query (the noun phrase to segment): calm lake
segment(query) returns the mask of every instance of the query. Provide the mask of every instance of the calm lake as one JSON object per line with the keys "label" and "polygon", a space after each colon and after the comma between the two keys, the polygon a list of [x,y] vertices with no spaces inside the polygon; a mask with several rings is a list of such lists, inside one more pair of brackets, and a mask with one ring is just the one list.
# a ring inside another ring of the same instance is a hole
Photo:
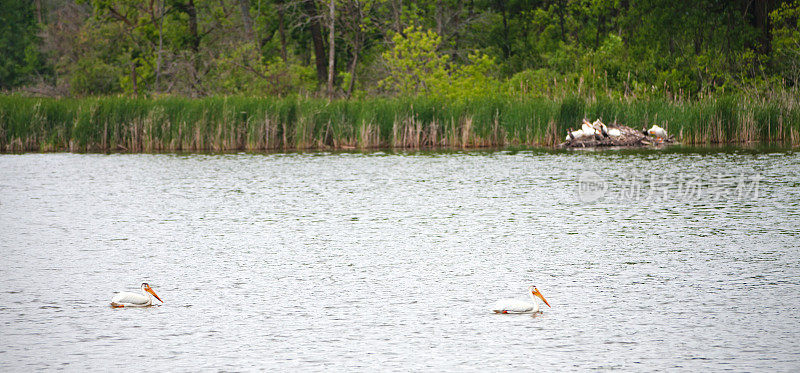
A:
{"label": "calm lake", "polygon": [[[246,154],[42,154],[0,155],[0,371],[44,369],[134,370],[149,367],[170,371],[278,369],[384,371],[505,371],[524,368],[557,371],[586,369],[800,371],[800,153],[784,149],[674,148],[660,151],[515,151]],[[535,284],[552,306],[539,315],[498,315],[489,310],[496,298],[525,298],[528,285]],[[147,281],[165,302],[161,307],[111,309],[108,304],[116,291],[137,291]]]}

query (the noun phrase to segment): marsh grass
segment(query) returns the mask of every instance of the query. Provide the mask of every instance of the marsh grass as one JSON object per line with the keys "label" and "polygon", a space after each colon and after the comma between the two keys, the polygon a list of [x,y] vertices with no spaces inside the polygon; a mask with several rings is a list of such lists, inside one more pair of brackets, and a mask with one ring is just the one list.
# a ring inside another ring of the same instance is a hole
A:
{"label": "marsh grass", "polygon": [[156,99],[133,99],[117,97],[74,99],[29,98],[14,96],[0,96],[0,150],[8,152],[27,151],[118,151],[141,152],[166,151],[213,151],[293,149],[361,149],[385,147],[406,148],[450,147],[455,148],[516,145],[550,146],[561,142],[568,128],[577,128],[582,118],[602,118],[607,124],[614,121],[639,129],[658,123],[685,144],[773,141],[800,144],[800,109],[794,96],[788,95],[770,100],[759,100],[746,97],[729,97],[691,102],[644,100],[633,101],[571,97],[556,99],[537,98],[533,99],[485,98],[462,102],[444,102],[428,98],[382,98],[330,101],[315,99],[280,98],[213,97],[198,99],[171,97]]}

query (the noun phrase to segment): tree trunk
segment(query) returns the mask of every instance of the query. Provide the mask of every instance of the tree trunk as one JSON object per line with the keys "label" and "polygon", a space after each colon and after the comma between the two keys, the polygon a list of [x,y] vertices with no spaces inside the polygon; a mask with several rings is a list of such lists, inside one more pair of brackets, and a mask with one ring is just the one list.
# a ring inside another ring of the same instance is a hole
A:
{"label": "tree trunk", "polygon": [[160,76],[161,64],[163,48],[163,29],[164,7],[164,0],[162,0],[161,5],[159,11],[159,41],[157,58],[156,65],[155,90],[157,92],[159,92],[160,86]]}
{"label": "tree trunk", "polygon": [[[189,33],[189,43],[190,49],[196,53],[199,51],[200,37],[198,31],[197,14],[197,10],[194,3],[194,0],[188,0],[188,4],[181,1],[171,1],[171,4],[179,11],[187,15],[188,19]],[[130,21],[126,21],[126,23],[130,23]]]}
{"label": "tree trunk", "polygon": [[619,7],[615,13],[614,17],[612,19],[616,20],[617,35],[622,39],[624,47],[629,47],[629,40],[632,38],[631,25],[634,22],[620,22],[618,15],[621,14],[626,14],[630,13],[632,9],[631,5],[628,0],[620,0]]}
{"label": "tree trunk", "polygon": [[317,74],[318,85],[322,85],[326,78],[325,52],[324,47],[319,18],[317,15],[316,5],[314,0],[309,0],[304,2],[304,7],[310,19],[310,26],[309,28],[314,46],[314,50]]}
{"label": "tree trunk", "polygon": [[558,12],[559,20],[561,35],[561,40],[566,43],[565,34],[565,15],[564,13],[565,9],[565,5],[564,1],[559,1],[558,4]]}
{"label": "tree trunk", "polygon": [[287,61],[286,40],[285,34],[284,17],[284,12],[283,5],[279,4],[277,8],[278,10],[278,28],[281,46],[281,56],[284,63],[288,62]]}
{"label": "tree trunk", "polygon": [[247,38],[255,41],[258,46],[258,38],[254,35],[253,28],[253,22],[252,18],[250,14],[250,0],[238,0],[239,2],[242,19],[244,28]]}
{"label": "tree trunk", "polygon": [[351,97],[354,86],[356,79],[356,69],[358,61],[360,50],[360,40],[354,47],[353,55],[353,59],[351,63],[349,71],[350,79],[347,90],[346,95],[348,99]]}
{"label": "tree trunk", "polygon": [[700,55],[701,51],[702,51],[703,37],[703,28],[699,26],[696,30],[696,35],[693,42],[695,55]]}
{"label": "tree trunk", "polygon": [[511,55],[511,50],[509,36],[509,31],[507,17],[507,12],[506,7],[504,2],[501,2],[502,10],[501,9],[502,14],[503,32],[503,46],[502,44],[504,55],[507,60]]}
{"label": "tree trunk", "polygon": [[131,65],[131,76],[133,92],[135,96],[138,96],[137,76],[136,67],[136,62],[132,60]]}
{"label": "tree trunk", "polygon": [[735,30],[735,19],[734,15],[735,13],[735,9],[725,9],[728,17],[728,30],[726,34],[726,40],[725,57],[727,65],[732,65],[732,54],[733,56],[732,47],[732,36]]}
{"label": "tree trunk", "polygon": [[335,43],[334,35],[335,29],[335,0],[329,0],[329,39],[328,74],[328,95],[330,100],[333,96],[334,92],[333,90],[334,76],[335,48]]}
{"label": "tree trunk", "polygon": [[757,51],[764,55],[769,55],[771,52],[771,47],[772,35],[771,30],[772,26],[769,19],[769,15],[776,7],[775,0],[763,0],[759,1],[754,1],[753,16],[751,24],[753,27],[757,28],[759,32]]}
{"label": "tree trunk", "polygon": [[40,0],[34,0],[36,10],[37,20],[40,26],[44,24],[43,12],[42,7],[42,1]]}
{"label": "tree trunk", "polygon": [[403,34],[402,23],[401,24],[402,12],[402,0],[391,0],[391,4],[393,16],[395,32],[401,35]]}
{"label": "tree trunk", "polygon": [[451,57],[455,58],[459,51],[461,28],[461,14],[463,10],[463,2],[458,2],[456,11],[453,17],[453,24],[455,25],[453,35],[453,40],[454,50]]}
{"label": "tree trunk", "polygon": [[604,26],[604,20],[603,15],[601,10],[598,10],[597,19],[597,27],[594,45],[594,48],[596,51],[599,47],[600,39]]}
{"label": "tree trunk", "polygon": [[186,14],[188,15],[189,19],[190,38],[191,48],[195,53],[199,52],[200,37],[198,33],[197,18],[197,13],[195,5],[193,0],[189,0],[186,9]]}
{"label": "tree trunk", "polygon": [[198,30],[197,10],[194,3],[194,0],[189,0],[186,4],[179,2],[175,3],[176,8],[188,16],[189,36],[189,46],[193,54],[191,58],[193,66],[191,88],[196,89],[198,85],[198,73],[200,69],[199,49],[200,37]]}
{"label": "tree trunk", "polygon": [[436,30],[437,35],[442,36],[443,33],[444,15],[442,0],[436,0],[435,14]]}

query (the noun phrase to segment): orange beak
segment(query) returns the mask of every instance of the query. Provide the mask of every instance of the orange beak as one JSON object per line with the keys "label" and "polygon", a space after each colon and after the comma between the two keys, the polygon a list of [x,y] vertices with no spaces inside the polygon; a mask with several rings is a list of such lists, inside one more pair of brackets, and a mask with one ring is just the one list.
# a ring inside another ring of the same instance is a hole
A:
{"label": "orange beak", "polygon": [[164,303],[156,293],[149,287],[145,288],[145,290],[151,294],[157,299],[161,302]]}
{"label": "orange beak", "polygon": [[548,302],[538,290],[539,289],[534,289],[532,292],[532,294],[538,297],[549,307],[551,307]]}

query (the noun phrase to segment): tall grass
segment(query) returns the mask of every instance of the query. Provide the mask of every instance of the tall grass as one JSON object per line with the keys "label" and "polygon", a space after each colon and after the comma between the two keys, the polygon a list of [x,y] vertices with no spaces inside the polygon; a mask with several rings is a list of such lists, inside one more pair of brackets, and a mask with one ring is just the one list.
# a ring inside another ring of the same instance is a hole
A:
{"label": "tall grass", "polygon": [[131,152],[205,150],[215,151],[289,149],[337,149],[386,147],[409,148],[436,147],[475,147],[517,145],[552,145],[560,142],[568,128],[578,126],[582,118],[602,118],[606,123],[614,121],[636,128],[659,124],[684,143],[718,143],[764,141],[780,141],[800,145],[800,106],[797,98],[790,96],[769,101],[735,97],[688,102],[649,100],[633,101],[571,97],[559,99],[532,99],[486,98],[463,102],[444,102],[428,98],[380,98],[330,102],[318,99],[219,97],[196,99],[172,97],[156,99],[135,99],[115,97],[76,99],[29,98],[16,96],[0,96],[0,151],[127,151]]}

